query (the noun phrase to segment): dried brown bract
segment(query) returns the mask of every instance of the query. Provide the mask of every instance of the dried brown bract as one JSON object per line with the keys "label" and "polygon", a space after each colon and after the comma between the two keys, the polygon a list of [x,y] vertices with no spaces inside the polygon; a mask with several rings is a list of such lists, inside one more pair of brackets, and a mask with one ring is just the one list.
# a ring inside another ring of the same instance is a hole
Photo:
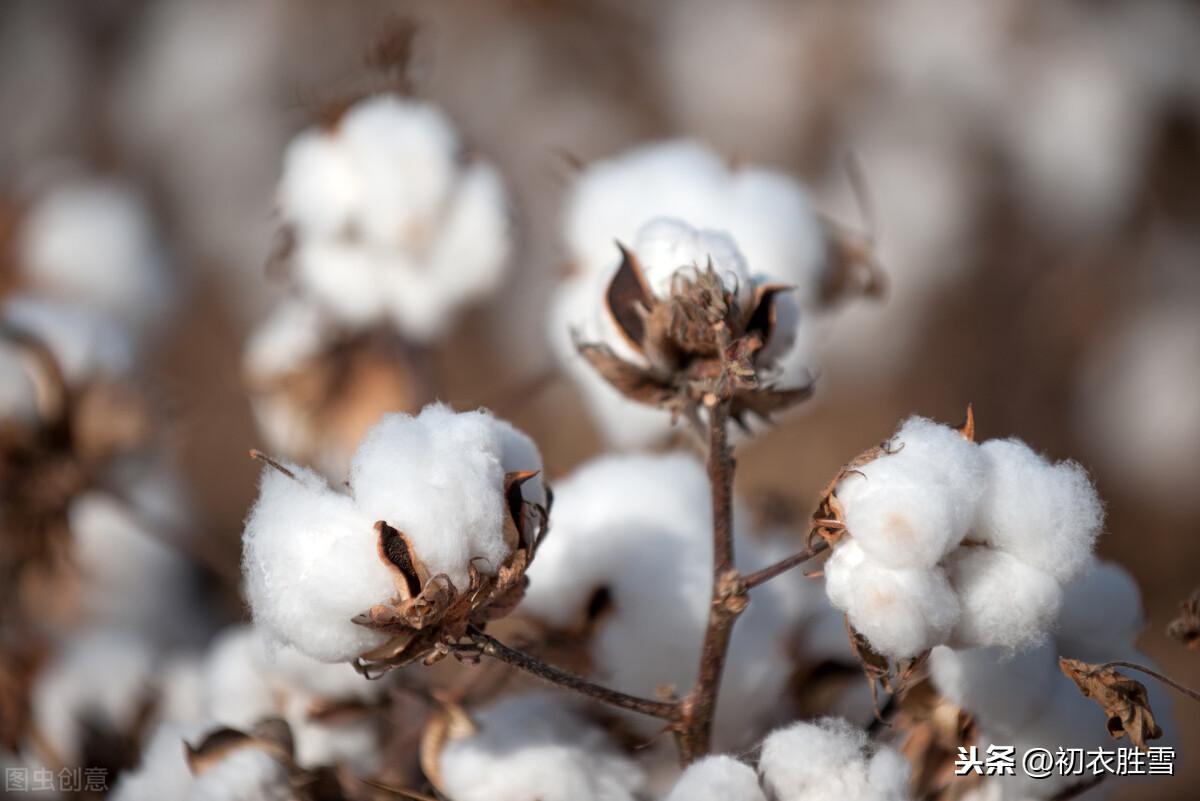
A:
{"label": "dried brown bract", "polygon": [[1190,650],[1200,650],[1200,589],[1196,589],[1189,598],[1180,604],[1179,614],[1169,625],[1167,631],[1168,635],[1182,643]]}
{"label": "dried brown bract", "polygon": [[1132,743],[1140,749],[1146,750],[1146,741],[1160,738],[1164,734],[1155,721],[1148,699],[1146,687],[1142,683],[1118,673],[1114,668],[1103,665],[1095,665],[1060,656],[1059,663],[1062,672],[1073,680],[1085,696],[1092,699],[1103,708],[1108,717],[1107,728],[1110,735],[1115,739],[1128,735]]}
{"label": "dried brown bract", "polygon": [[744,425],[752,415],[764,419],[812,395],[812,385],[790,388],[775,387],[767,378],[772,365],[763,363],[763,349],[776,331],[776,296],[788,288],[773,283],[754,287],[750,303],[741,304],[712,267],[676,273],[668,298],[660,298],[651,291],[636,255],[621,246],[622,262],[606,291],[605,306],[621,336],[645,363],[636,364],[619,357],[611,347],[596,343],[576,343],[580,354],[613,386],[631,400],[660,407],[695,421],[700,407],[713,396],[730,397],[730,417]]}
{"label": "dried brown bract", "polygon": [[368,676],[380,675],[389,670],[422,659],[428,664],[438,661],[450,653],[448,646],[461,641],[472,627],[481,630],[488,622],[505,616],[514,609],[523,596],[527,583],[526,572],[546,528],[548,509],[523,499],[520,486],[538,474],[531,472],[506,474],[504,489],[507,507],[504,523],[504,535],[511,553],[493,575],[481,572],[473,565],[469,567],[469,586],[459,589],[446,574],[431,574],[414,550],[405,534],[382,521],[377,522],[379,557],[393,572],[396,594],[389,602],[378,605],[353,619],[356,623],[389,634],[388,642],[361,655],[355,662],[356,669]]}
{"label": "dried brown bract", "polygon": [[894,720],[894,727],[904,735],[900,750],[913,766],[911,784],[916,798],[943,798],[960,797],[965,790],[983,780],[978,774],[965,777],[955,775],[955,762],[959,747],[975,740],[975,727],[973,719],[968,712],[951,703],[937,693],[929,680],[922,680],[906,689]]}

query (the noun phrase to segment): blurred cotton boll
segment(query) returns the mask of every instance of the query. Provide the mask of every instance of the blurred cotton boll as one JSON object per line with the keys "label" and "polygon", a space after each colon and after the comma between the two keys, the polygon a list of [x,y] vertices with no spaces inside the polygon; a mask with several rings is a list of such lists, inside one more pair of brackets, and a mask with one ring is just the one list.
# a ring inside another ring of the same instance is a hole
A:
{"label": "blurred cotton boll", "polygon": [[719,755],[704,758],[688,766],[664,801],[767,801],[759,785],[757,775],[750,766],[729,756]]}
{"label": "blurred cotton boll", "polygon": [[872,745],[863,731],[841,719],[824,718],[812,723],[797,723],[774,732],[763,741],[758,770],[769,798],[779,801],[829,801],[852,798],[868,801],[904,801],[908,798],[907,785],[911,769],[906,760],[890,747]]}
{"label": "blurred cotton boll", "polygon": [[300,133],[287,150],[277,196],[280,217],[296,241],[291,259],[298,285],[346,325],[362,326],[381,321],[391,322],[404,336],[421,341],[432,340],[446,330],[457,310],[491,293],[502,279],[511,248],[506,193],[496,169],[479,159],[461,157],[458,137],[445,115],[431,104],[390,95],[379,95],[357,102],[329,128],[314,128]]}

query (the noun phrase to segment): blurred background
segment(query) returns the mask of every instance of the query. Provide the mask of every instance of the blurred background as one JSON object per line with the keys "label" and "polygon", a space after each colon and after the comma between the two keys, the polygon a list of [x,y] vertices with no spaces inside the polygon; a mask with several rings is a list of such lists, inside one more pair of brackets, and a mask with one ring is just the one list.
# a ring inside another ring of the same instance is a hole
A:
{"label": "blurred background", "polygon": [[[117,179],[145,198],[175,290],[146,354],[145,386],[166,415],[170,457],[181,470],[210,578],[200,600],[230,620],[241,615],[235,587],[217,577],[236,571],[241,522],[255,494],[258,468],[246,451],[261,446],[242,375],[243,341],[285,289],[267,268],[278,231],[272,200],[288,140],[339,101],[375,89],[381,78],[371,59],[389,29],[415,22],[407,79],[413,92],[446,108],[469,148],[493,160],[510,186],[518,235],[509,274],[498,296],[470,311],[430,352],[435,395],[460,407],[488,404],[530,433],[543,449],[551,476],[602,449],[570,382],[555,379],[544,332],[546,306],[567,258],[561,234],[562,200],[576,166],[644,141],[683,136],[701,139],[731,159],[781,168],[803,179],[822,212],[873,234],[888,283],[883,299],[848,302],[822,336],[818,394],[802,411],[740,452],[738,489],[753,499],[783,498],[805,512],[841,462],[885,437],[912,412],[956,422],[972,402],[981,438],[1015,435],[1055,458],[1076,458],[1091,471],[1109,507],[1100,553],[1126,565],[1140,581],[1149,624],[1139,644],[1174,679],[1200,686],[1200,656],[1164,636],[1178,606],[1200,580],[1200,8],[1184,0],[1070,2],[905,0],[888,3],[553,0],[328,3],[321,0],[6,0],[0,9],[0,240],[21,209],[55,186],[82,176]],[[1126,786],[1122,798],[1191,799],[1200,776],[1200,716],[1181,700],[1179,769],[1188,779]],[[870,214],[854,198],[851,160],[864,176]],[[0,291],[15,280],[10,265],[0,263]]]}

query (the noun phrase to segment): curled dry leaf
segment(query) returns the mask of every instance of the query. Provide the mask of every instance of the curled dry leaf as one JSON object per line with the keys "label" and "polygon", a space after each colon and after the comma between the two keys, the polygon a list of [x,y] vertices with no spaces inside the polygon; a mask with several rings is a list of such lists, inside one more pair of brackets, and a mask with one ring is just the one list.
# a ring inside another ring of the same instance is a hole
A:
{"label": "curled dry leaf", "polygon": [[493,575],[481,572],[475,565],[469,566],[469,586],[458,589],[446,574],[430,574],[404,533],[382,521],[376,523],[379,558],[392,570],[396,596],[355,617],[353,622],[389,634],[391,638],[381,646],[361,654],[354,664],[364,675],[375,676],[420,659],[432,664],[448,654],[445,646],[461,640],[471,626],[480,627],[511,612],[523,597],[527,581],[525,573],[546,528],[547,510],[522,498],[521,485],[538,474],[532,471],[506,474],[504,488],[506,503],[503,535],[512,551]]}
{"label": "curled dry leaf", "polygon": [[419,748],[419,760],[422,771],[432,786],[440,793],[446,793],[440,767],[442,753],[448,743],[475,735],[478,731],[478,727],[463,707],[453,700],[445,697],[437,697],[440,707],[427,721],[422,732]]}
{"label": "curled dry leaf", "polygon": [[1160,738],[1164,734],[1155,721],[1148,699],[1146,688],[1142,683],[1118,673],[1114,668],[1101,665],[1095,665],[1060,656],[1059,663],[1062,672],[1074,681],[1084,696],[1092,699],[1103,708],[1108,717],[1107,730],[1115,740],[1127,735],[1135,746],[1141,749],[1146,750],[1146,741]]}
{"label": "curled dry leaf", "polygon": [[1200,650],[1200,587],[1188,599],[1181,603],[1179,615],[1169,624],[1167,631],[1168,635],[1184,644],[1189,650]]}
{"label": "curled dry leaf", "polygon": [[774,335],[777,320],[776,297],[789,288],[776,284],[757,285],[748,304],[739,303],[734,292],[727,289],[711,264],[690,274],[684,270],[674,276],[669,296],[662,300],[651,291],[636,255],[618,244],[623,259],[606,292],[605,307],[621,337],[645,362],[637,365],[621,358],[605,344],[576,342],[577,350],[612,386],[633,401],[663,408],[675,415],[693,418],[706,397],[715,393],[731,397],[730,417],[744,427],[752,416],[764,419],[812,395],[811,385],[779,389],[763,379],[771,365],[759,363],[764,347]]}
{"label": "curled dry leaf", "polygon": [[284,720],[271,718],[260,722],[249,732],[227,727],[219,728],[209,733],[195,746],[185,742],[185,757],[190,773],[199,776],[237,751],[251,748],[261,750],[292,771],[296,770],[293,760],[293,740],[290,728]]}

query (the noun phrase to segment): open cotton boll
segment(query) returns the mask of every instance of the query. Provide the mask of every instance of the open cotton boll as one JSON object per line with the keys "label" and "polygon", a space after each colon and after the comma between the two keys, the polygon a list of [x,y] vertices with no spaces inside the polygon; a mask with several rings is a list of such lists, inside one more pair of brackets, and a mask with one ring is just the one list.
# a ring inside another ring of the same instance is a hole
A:
{"label": "open cotton boll", "polygon": [[510,697],[472,714],[479,731],[469,737],[450,740],[440,755],[439,764],[444,794],[455,801],[632,801],[643,788],[644,774],[631,759],[619,752],[603,730],[590,724],[572,710],[567,700],[555,695],[535,694]]}
{"label": "open cotton boll", "polygon": [[987,472],[986,490],[981,500],[974,535],[1064,582],[1077,574],[1085,565],[1103,525],[1104,515],[1101,501],[1085,470],[1075,462],[1050,463],[1018,439],[988,440],[980,446]]}
{"label": "open cotton boll", "polygon": [[1122,647],[1132,645],[1145,625],[1139,588],[1132,575],[1117,563],[1093,558],[1079,575],[1065,586],[1062,608],[1058,618],[1057,637],[1065,649],[1070,648],[1072,657],[1081,645],[1118,645]]}
{"label": "open cotton boll", "polygon": [[857,543],[852,540],[839,544],[825,564],[826,590],[832,604],[847,613],[853,627],[867,638],[871,645],[881,653],[893,658],[910,658],[946,640],[957,622],[960,612],[959,601],[941,568],[915,569],[890,569],[869,558]]}
{"label": "open cotton boll", "polygon": [[37,731],[67,765],[78,765],[83,757],[84,739],[90,726],[108,734],[126,734],[132,731],[144,704],[152,697],[154,657],[149,645],[129,632],[107,629],[92,629],[67,642],[37,677],[31,695],[33,720]]}
{"label": "open cotton boll", "polygon": [[376,519],[361,512],[350,497],[332,490],[318,474],[302,467],[287,465],[294,478],[268,466],[263,469],[258,498],[247,519],[244,534],[243,573],[245,577],[245,592],[257,624],[273,639],[288,644],[321,661],[346,661],[383,642],[387,636],[352,622],[352,618],[391,597],[396,592],[391,574],[377,555]]}
{"label": "open cotton boll", "polygon": [[188,801],[301,801],[301,797],[292,786],[287,767],[264,750],[252,746],[237,749],[195,777],[187,797]]}
{"label": "open cotton boll", "polygon": [[664,801],[766,801],[753,768],[730,756],[718,755],[706,757],[690,765],[682,774]]}
{"label": "open cotton boll", "polygon": [[695,228],[683,220],[658,216],[640,227],[634,241],[634,249],[650,289],[657,296],[664,299],[670,296],[676,274],[692,276],[704,270],[711,264],[727,290],[733,292],[742,306],[749,303],[753,288],[746,262],[733,239],[724,231]]}
{"label": "open cotton boll", "polygon": [[212,725],[193,723],[185,724],[168,723],[157,726],[135,769],[121,772],[111,796],[116,801],[161,801],[165,799],[186,799],[194,778],[185,760],[185,743],[199,741]]}
{"label": "open cotton boll", "polygon": [[907,786],[910,770],[907,762],[890,748],[882,747],[872,754],[866,733],[841,719],[823,718],[814,723],[797,723],[774,732],[763,741],[758,769],[768,796],[773,801],[837,801],[850,798],[860,801],[900,801],[907,798]]}
{"label": "open cotton boll", "polygon": [[[503,533],[504,498],[503,489],[505,473],[542,470],[540,455],[530,439],[485,411],[457,413],[442,404],[431,404],[416,417],[402,414],[387,415],[368,432],[351,462],[350,485],[359,508],[373,520],[384,520],[407,536],[415,554],[433,575],[445,573],[460,591],[469,585],[469,566],[473,564],[483,573],[493,574],[511,552]],[[545,505],[545,491],[539,475],[522,487],[525,497]]]}
{"label": "open cotton boll", "polygon": [[249,728],[262,719],[277,715],[276,698],[261,666],[263,645],[256,628],[249,626],[232,626],[219,633],[210,646],[204,662],[201,693],[202,705],[206,717],[223,725],[238,728]]}
{"label": "open cotton boll", "polygon": [[36,385],[19,350],[0,339],[0,425],[11,423],[25,426],[34,424],[38,418],[38,394]]}
{"label": "open cotton boll", "polygon": [[939,693],[952,703],[970,711],[980,723],[990,731],[999,734],[1015,734],[1041,715],[1050,696],[1057,691],[1058,681],[1063,676],[1058,669],[1054,643],[1045,643],[1034,648],[1016,652],[1001,648],[990,648],[957,650],[944,646],[934,647],[930,656],[931,677]]}
{"label": "open cotton boll", "polygon": [[161,317],[171,290],[164,263],[165,255],[143,201],[132,189],[114,181],[92,179],[73,181],[53,189],[33,206],[21,229],[18,259],[27,282],[38,291],[84,305],[120,321],[132,333]]}
{"label": "open cotton boll", "polygon": [[355,165],[349,153],[332,131],[311,129],[299,133],[288,145],[284,155],[282,175],[277,191],[276,201],[283,219],[308,235],[318,237],[336,237],[347,231],[361,213],[363,200],[363,186]]}
{"label": "open cotton boll", "polygon": [[365,326],[383,319],[388,311],[387,301],[388,295],[381,286],[388,276],[388,257],[398,260],[405,257],[400,253],[382,255],[375,250],[338,239],[313,239],[299,243],[291,259],[294,275],[302,290],[308,293],[342,323],[352,326]]}
{"label": "open cotton boll", "polygon": [[33,337],[46,346],[54,357],[68,384],[78,385],[96,376],[115,377],[126,375],[132,370],[134,359],[133,343],[124,332],[109,319],[92,309],[82,305],[24,294],[9,297],[3,308],[3,321],[20,333]]}
{"label": "open cotton boll", "polygon": [[968,647],[1002,646],[1008,648],[1021,648],[1044,639],[1057,617],[1062,601],[1062,588],[1052,576],[1028,565],[1010,554],[985,547],[963,547],[951,554],[946,564],[947,573],[960,601],[961,613],[953,634],[955,644]]}

